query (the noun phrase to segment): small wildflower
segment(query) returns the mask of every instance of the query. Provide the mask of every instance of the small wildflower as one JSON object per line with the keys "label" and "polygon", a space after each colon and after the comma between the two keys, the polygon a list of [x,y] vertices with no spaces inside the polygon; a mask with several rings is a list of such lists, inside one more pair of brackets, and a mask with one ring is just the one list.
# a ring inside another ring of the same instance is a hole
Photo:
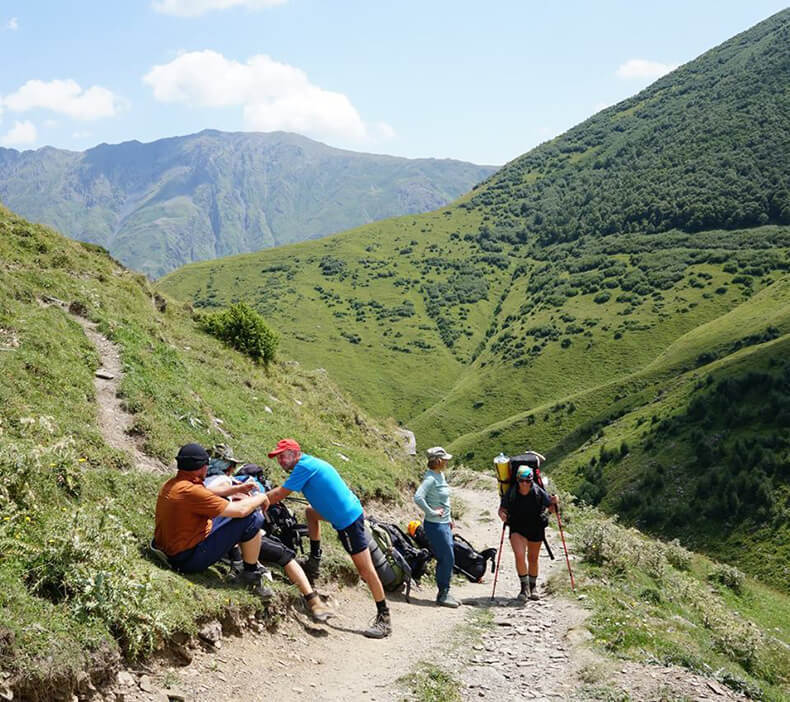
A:
{"label": "small wildflower", "polygon": [[26,522],[30,522],[31,520],[29,516],[25,516],[25,520]]}
{"label": "small wildflower", "polygon": [[55,467],[56,464],[54,463],[50,463],[50,467]]}
{"label": "small wildflower", "polygon": [[83,463],[84,461],[85,463],[87,459],[83,457],[81,457],[78,462]]}

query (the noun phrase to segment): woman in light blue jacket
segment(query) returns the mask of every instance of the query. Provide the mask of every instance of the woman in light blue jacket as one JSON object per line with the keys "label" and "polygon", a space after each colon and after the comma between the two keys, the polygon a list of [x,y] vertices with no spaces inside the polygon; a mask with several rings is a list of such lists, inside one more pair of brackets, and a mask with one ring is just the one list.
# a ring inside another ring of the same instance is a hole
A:
{"label": "woman in light blue jacket", "polygon": [[436,601],[438,605],[456,608],[460,603],[452,597],[449,592],[454,563],[453,538],[451,528],[450,499],[450,489],[443,472],[452,455],[440,447],[434,447],[427,450],[428,468],[421,484],[415,493],[414,502],[424,511],[424,530],[437,561],[436,572],[436,579],[438,590]]}

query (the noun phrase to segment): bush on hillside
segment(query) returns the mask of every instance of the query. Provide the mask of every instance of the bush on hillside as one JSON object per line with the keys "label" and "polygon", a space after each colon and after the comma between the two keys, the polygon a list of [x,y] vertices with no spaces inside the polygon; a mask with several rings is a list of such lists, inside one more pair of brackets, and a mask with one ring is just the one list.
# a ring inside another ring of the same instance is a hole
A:
{"label": "bush on hillside", "polygon": [[246,303],[237,303],[228,309],[202,318],[200,323],[203,330],[221,340],[233,348],[249,356],[254,360],[267,365],[274,360],[279,340],[278,334],[269,328],[260,314]]}
{"label": "bush on hillside", "polygon": [[708,576],[709,580],[723,585],[737,594],[741,594],[745,579],[745,574],[736,568],[725,564],[718,564]]}

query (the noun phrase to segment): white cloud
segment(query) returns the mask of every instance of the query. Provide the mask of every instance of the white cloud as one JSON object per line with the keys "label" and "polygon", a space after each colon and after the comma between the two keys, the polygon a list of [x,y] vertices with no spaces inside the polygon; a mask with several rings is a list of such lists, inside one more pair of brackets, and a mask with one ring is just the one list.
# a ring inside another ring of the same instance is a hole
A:
{"label": "white cloud", "polygon": [[323,89],[311,83],[304,71],[262,55],[253,56],[245,63],[230,60],[213,50],[182,53],[170,63],[154,66],[142,80],[152,88],[155,98],[163,102],[173,102],[202,107],[242,107],[245,129],[259,131],[288,130],[319,137],[339,137],[355,141],[392,136],[395,131],[383,122],[369,129],[345,94]]}
{"label": "white cloud", "polygon": [[7,147],[12,147],[30,145],[35,144],[37,137],[37,131],[35,125],[29,121],[19,122],[17,120],[11,130],[0,139],[0,144]]}
{"label": "white cloud", "polygon": [[641,79],[645,78],[656,79],[676,69],[679,64],[668,64],[642,59],[630,59],[618,67],[616,74],[619,78],[628,79]]}
{"label": "white cloud", "polygon": [[79,120],[92,120],[116,115],[122,106],[122,101],[108,89],[100,86],[93,86],[85,90],[73,79],[44,82],[40,80],[29,80],[15,92],[3,97],[3,105],[12,111],[23,112],[38,108],[48,109]]}
{"label": "white cloud", "polygon": [[18,18],[12,17],[5,23],[4,28],[5,29],[13,31],[17,31],[19,29],[19,25]]}
{"label": "white cloud", "polygon": [[184,17],[192,17],[201,15],[214,10],[223,10],[235,7],[242,7],[252,10],[257,10],[283,4],[288,0],[155,0],[152,4],[154,10],[160,13]]}
{"label": "white cloud", "polygon": [[76,131],[72,133],[72,139],[84,139],[88,138],[92,136],[92,132],[84,130],[80,131]]}
{"label": "white cloud", "polygon": [[48,119],[43,122],[43,126],[47,128],[54,128],[58,126],[58,122],[56,120],[52,119]]}

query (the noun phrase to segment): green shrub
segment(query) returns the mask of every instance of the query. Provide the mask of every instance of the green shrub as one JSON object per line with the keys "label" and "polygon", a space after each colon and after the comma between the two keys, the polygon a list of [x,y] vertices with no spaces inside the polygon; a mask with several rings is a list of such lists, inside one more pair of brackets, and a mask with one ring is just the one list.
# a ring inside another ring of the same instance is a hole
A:
{"label": "green shrub", "polygon": [[741,594],[745,578],[745,574],[735,567],[724,564],[718,564],[708,576],[709,580],[723,585],[734,591],[737,594]]}
{"label": "green shrub", "polygon": [[278,334],[269,328],[260,314],[246,303],[236,303],[227,310],[209,315],[202,319],[201,326],[203,330],[221,340],[233,348],[249,356],[254,360],[268,365],[274,359],[279,340]]}
{"label": "green shrub", "polygon": [[692,557],[690,552],[681,545],[677,539],[675,539],[667,545],[665,553],[668,562],[675,568],[682,571],[689,571],[692,563]]}

